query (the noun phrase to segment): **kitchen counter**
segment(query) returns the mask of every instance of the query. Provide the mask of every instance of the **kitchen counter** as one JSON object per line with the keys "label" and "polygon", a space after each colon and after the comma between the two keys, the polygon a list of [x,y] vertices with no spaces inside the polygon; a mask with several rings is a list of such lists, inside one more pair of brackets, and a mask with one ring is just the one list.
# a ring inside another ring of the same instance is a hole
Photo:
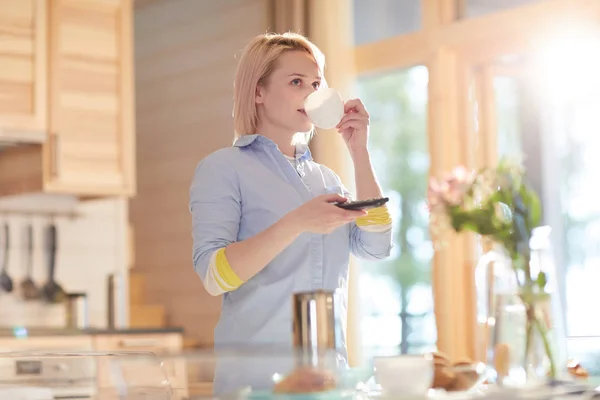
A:
{"label": "kitchen counter", "polygon": [[177,333],[183,333],[183,328],[179,327],[151,328],[118,329],[106,328],[94,328],[80,329],[64,328],[42,327],[0,327],[0,338],[17,338],[53,336],[71,336],[86,335],[90,336],[101,335],[139,335]]}

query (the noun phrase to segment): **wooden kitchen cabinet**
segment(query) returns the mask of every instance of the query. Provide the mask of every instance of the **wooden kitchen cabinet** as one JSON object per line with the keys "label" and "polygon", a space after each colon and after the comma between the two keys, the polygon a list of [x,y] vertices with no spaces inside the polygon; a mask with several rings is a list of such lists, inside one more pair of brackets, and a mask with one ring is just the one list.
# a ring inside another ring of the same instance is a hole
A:
{"label": "wooden kitchen cabinet", "polygon": [[[83,197],[120,196],[132,196],[135,191],[135,136],[133,119],[132,0],[47,0],[45,13],[48,26],[46,40],[48,57],[46,61],[48,105],[47,134],[43,143],[5,148],[0,159],[0,195],[6,195],[39,192],[73,194]],[[13,4],[18,2],[1,0]]]}
{"label": "wooden kitchen cabinet", "polygon": [[46,0],[0,0],[0,140],[11,141],[39,142],[44,140],[48,128],[47,109],[47,19]]}
{"label": "wooden kitchen cabinet", "polygon": [[130,1],[116,0],[51,0],[49,9],[50,41],[50,135],[46,145],[46,185],[51,191],[68,192],[83,194],[118,194],[131,190],[133,161],[132,83],[131,8]]}

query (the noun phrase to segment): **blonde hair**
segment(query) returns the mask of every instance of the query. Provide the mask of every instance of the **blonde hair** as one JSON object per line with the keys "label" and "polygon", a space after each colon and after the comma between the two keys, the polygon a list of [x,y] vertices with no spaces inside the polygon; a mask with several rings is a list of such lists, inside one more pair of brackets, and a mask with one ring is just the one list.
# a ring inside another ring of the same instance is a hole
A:
{"label": "blonde hair", "polygon": [[[282,34],[268,33],[257,36],[247,44],[243,51],[238,64],[234,82],[234,100],[233,113],[235,137],[257,133],[258,117],[255,96],[257,85],[264,85],[275,68],[277,60],[284,52],[294,50],[306,51],[313,56],[322,74],[325,66],[325,58],[322,52],[311,42],[305,37],[299,34],[290,32]],[[326,85],[323,77],[322,85]]]}

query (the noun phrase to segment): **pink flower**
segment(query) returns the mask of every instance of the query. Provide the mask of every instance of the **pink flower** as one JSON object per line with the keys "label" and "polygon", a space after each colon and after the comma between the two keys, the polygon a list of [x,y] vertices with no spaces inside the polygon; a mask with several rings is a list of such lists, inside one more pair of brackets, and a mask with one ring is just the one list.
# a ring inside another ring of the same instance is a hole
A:
{"label": "pink flower", "polygon": [[455,168],[450,176],[443,180],[437,180],[433,178],[430,181],[428,191],[428,197],[430,208],[430,210],[439,205],[448,206],[458,206],[463,203],[465,195],[473,181],[475,176],[473,172],[468,171],[463,166]]}
{"label": "pink flower", "polygon": [[454,180],[460,183],[465,183],[469,181],[469,174],[464,166],[458,166],[460,167],[455,167],[452,172],[452,176]]}
{"label": "pink flower", "polygon": [[443,207],[445,202],[443,193],[447,191],[447,183],[444,181],[439,181],[432,177],[430,180],[428,188],[428,200],[429,210],[431,211],[436,208],[441,206]]}

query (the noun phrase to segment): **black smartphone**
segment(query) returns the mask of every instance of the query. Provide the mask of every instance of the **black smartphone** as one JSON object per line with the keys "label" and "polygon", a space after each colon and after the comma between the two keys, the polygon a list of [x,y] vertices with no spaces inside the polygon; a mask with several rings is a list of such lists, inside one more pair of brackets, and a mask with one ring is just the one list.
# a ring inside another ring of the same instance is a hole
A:
{"label": "black smartphone", "polygon": [[387,196],[382,198],[377,198],[353,201],[342,203],[335,203],[338,207],[349,210],[366,210],[379,207],[385,204],[390,200]]}

